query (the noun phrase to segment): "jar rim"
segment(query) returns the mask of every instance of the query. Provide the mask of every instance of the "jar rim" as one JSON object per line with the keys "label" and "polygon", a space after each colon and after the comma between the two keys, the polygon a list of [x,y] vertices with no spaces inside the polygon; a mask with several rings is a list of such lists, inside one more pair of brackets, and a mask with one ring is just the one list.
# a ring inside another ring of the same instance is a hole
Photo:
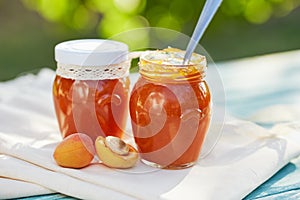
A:
{"label": "jar rim", "polygon": [[186,67],[198,65],[202,65],[205,68],[207,65],[206,57],[202,55],[195,53],[193,53],[190,60],[188,64],[183,64],[184,57],[185,53],[185,51],[180,50],[180,49],[168,47],[168,48],[161,50],[149,50],[142,53],[139,59],[149,63],[150,64],[156,64],[165,66],[180,67]]}
{"label": "jar rim", "polygon": [[[177,49],[169,48],[165,50],[147,51],[142,54],[140,58],[139,65],[139,70],[140,74],[148,79],[155,80],[162,80],[170,82],[177,81],[189,81],[194,80],[198,81],[204,79],[206,71],[206,57],[199,54],[193,54],[190,64],[183,64],[184,51]],[[174,63],[172,60],[174,57],[173,53],[174,51],[177,57]]]}

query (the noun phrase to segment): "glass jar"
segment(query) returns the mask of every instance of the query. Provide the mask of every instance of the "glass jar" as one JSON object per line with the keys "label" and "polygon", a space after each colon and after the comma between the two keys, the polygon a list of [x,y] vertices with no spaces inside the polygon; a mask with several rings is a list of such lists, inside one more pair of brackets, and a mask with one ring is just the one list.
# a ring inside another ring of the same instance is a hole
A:
{"label": "glass jar", "polygon": [[206,67],[206,57],[194,53],[189,64],[183,65],[183,57],[185,52],[178,49],[169,48],[163,50],[153,51],[149,51],[145,53],[140,57],[139,68],[140,77],[134,86],[130,99],[130,113],[133,132],[135,141],[139,150],[142,161],[149,165],[160,168],[179,169],[189,167],[197,162],[201,147],[210,123],[211,113],[211,98],[208,86],[204,80]]}
{"label": "glass jar", "polygon": [[128,47],[126,44],[109,40],[89,39],[77,40],[69,41],[58,44],[55,48],[55,58],[57,62],[57,66],[56,75],[53,86],[53,97],[56,114],[60,130],[63,138],[71,134],[79,132],[89,135],[94,141],[99,135],[104,136],[112,135],[113,136],[122,137],[126,124],[128,109],[129,87],[129,73],[130,61],[128,61]]}

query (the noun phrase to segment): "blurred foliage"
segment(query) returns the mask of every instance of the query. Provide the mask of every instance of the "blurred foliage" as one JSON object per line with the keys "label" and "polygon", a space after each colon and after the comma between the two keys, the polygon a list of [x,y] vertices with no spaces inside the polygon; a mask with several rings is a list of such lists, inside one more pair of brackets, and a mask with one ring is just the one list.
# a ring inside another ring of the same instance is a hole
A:
{"label": "blurred foliage", "polygon": [[[145,47],[152,42],[146,29],[134,29],[146,27],[164,27],[187,35],[191,35],[201,11],[205,0],[81,0],[0,0],[0,45],[0,80],[7,80],[26,72],[34,72],[44,67],[55,69],[54,46],[62,41],[86,38],[110,38],[128,42],[135,42],[134,46]],[[201,45],[208,51],[215,61],[221,61],[269,53],[300,49],[300,28],[299,24],[300,14],[300,0],[223,0],[223,3],[201,41]],[[169,42],[172,37],[172,31],[167,34],[159,33],[161,41]],[[131,29],[139,30],[135,32],[127,31]],[[133,51],[132,44],[129,44]]]}
{"label": "blurred foliage", "polygon": [[[78,30],[85,30],[97,28],[99,34],[103,37],[111,37],[111,36],[129,29],[152,26],[153,27],[162,27],[180,31],[178,32],[189,33],[196,22],[200,13],[201,8],[205,0],[116,0],[22,0],[25,6],[32,10],[36,11],[49,21],[61,23],[71,28]],[[224,0],[220,10],[221,14],[227,17],[239,17],[244,19],[251,23],[258,24],[264,23],[272,17],[281,17],[288,14],[300,5],[300,0]]]}

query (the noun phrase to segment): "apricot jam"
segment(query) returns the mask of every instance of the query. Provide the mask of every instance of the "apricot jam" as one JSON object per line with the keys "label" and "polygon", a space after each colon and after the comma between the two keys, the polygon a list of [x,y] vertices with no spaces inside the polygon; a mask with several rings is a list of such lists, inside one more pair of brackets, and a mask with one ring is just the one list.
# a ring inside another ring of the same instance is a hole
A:
{"label": "apricot jam", "polygon": [[154,167],[173,169],[179,169],[189,167],[196,163],[200,152],[201,147],[210,123],[211,103],[211,98],[208,86],[204,80],[206,65],[205,57],[197,54],[193,55],[191,63],[187,65],[182,65],[184,52],[176,49],[169,48],[164,50],[147,52],[141,56],[139,65],[140,69],[140,76],[133,89],[130,99],[130,114],[134,137],[143,162]]}
{"label": "apricot jam", "polygon": [[128,47],[126,44],[110,40],[92,39],[85,39],[83,40],[77,40],[69,41],[58,44],[55,48],[55,57],[57,64],[56,76],[53,85],[53,100],[60,131],[63,138],[71,134],[78,132],[88,134],[94,141],[99,136],[113,136],[122,137],[125,129],[128,113],[129,89],[129,71],[130,63],[128,60]]}
{"label": "apricot jam", "polygon": [[94,141],[99,135],[104,136],[112,135],[110,136],[122,137],[125,129],[128,110],[129,78],[109,80],[101,80],[97,81],[91,80],[74,80],[68,79],[58,76],[56,76],[53,87],[53,96],[56,113],[60,130],[63,138],[71,134],[79,132],[88,134]]}

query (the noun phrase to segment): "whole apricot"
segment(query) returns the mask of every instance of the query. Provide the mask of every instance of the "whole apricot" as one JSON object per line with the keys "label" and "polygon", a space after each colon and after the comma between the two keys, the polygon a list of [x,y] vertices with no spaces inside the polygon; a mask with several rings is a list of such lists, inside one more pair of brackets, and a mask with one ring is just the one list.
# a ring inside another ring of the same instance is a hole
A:
{"label": "whole apricot", "polygon": [[63,167],[74,168],[81,168],[85,167],[89,165],[93,159],[95,154],[95,151],[92,139],[87,135],[82,133],[74,133],[65,138],[62,142],[58,144],[53,154],[53,156],[57,164]]}

